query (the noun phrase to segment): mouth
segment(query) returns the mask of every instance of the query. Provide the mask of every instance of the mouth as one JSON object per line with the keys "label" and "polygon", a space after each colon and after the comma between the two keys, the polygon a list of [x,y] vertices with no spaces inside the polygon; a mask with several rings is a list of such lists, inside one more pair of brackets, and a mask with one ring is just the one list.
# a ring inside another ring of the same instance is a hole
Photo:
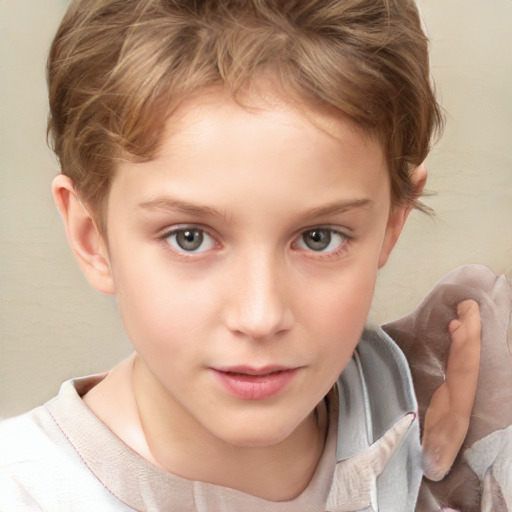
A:
{"label": "mouth", "polygon": [[279,367],[277,366],[261,368],[254,368],[242,366],[237,367],[217,368],[211,368],[214,375],[225,391],[239,399],[248,400],[263,400],[268,399],[278,394],[288,386],[298,372],[298,368]]}

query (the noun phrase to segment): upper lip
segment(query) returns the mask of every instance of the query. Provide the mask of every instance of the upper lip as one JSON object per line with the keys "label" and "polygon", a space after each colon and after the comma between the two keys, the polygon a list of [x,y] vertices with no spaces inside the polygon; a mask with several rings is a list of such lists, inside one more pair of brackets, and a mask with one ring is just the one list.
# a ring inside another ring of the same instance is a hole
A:
{"label": "upper lip", "polygon": [[294,370],[295,367],[284,366],[278,365],[269,365],[257,368],[249,366],[243,365],[236,366],[229,366],[213,367],[212,369],[219,372],[226,373],[242,374],[246,375],[255,376],[262,376],[267,375],[278,372]]}

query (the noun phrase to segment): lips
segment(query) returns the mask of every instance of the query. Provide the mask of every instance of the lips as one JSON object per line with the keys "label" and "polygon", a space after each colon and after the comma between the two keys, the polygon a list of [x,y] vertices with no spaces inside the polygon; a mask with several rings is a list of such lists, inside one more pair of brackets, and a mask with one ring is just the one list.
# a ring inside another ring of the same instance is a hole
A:
{"label": "lips", "polygon": [[299,369],[295,368],[279,367],[276,366],[257,369],[243,366],[238,367],[216,368],[211,369],[217,380],[228,393],[240,399],[247,400],[263,400],[271,398],[284,390],[293,379]]}

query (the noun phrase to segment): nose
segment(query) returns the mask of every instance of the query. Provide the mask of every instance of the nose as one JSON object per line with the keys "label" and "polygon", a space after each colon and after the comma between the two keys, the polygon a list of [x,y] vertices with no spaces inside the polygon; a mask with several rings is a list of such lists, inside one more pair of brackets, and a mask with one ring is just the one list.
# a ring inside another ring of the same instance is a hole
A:
{"label": "nose", "polygon": [[254,254],[249,257],[244,254],[231,268],[228,278],[230,282],[230,298],[227,302],[226,325],[229,330],[239,336],[254,340],[266,340],[290,330],[293,324],[293,318],[291,306],[286,289],[286,272],[273,255]]}

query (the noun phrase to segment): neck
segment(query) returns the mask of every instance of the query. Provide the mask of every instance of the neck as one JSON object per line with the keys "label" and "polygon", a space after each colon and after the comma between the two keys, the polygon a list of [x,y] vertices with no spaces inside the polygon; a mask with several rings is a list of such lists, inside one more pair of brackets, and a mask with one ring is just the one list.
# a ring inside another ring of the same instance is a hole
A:
{"label": "neck", "polygon": [[184,478],[236,489],[249,494],[273,501],[283,501],[295,498],[306,488],[312,477],[323,451],[326,436],[327,416],[323,403],[304,420],[287,438],[272,446],[244,447],[232,445],[216,437],[196,422],[193,417],[175,414],[175,405],[169,398],[167,393],[154,378],[145,371],[144,364],[136,357],[132,370],[132,390],[146,444],[143,456],[163,469]]}

